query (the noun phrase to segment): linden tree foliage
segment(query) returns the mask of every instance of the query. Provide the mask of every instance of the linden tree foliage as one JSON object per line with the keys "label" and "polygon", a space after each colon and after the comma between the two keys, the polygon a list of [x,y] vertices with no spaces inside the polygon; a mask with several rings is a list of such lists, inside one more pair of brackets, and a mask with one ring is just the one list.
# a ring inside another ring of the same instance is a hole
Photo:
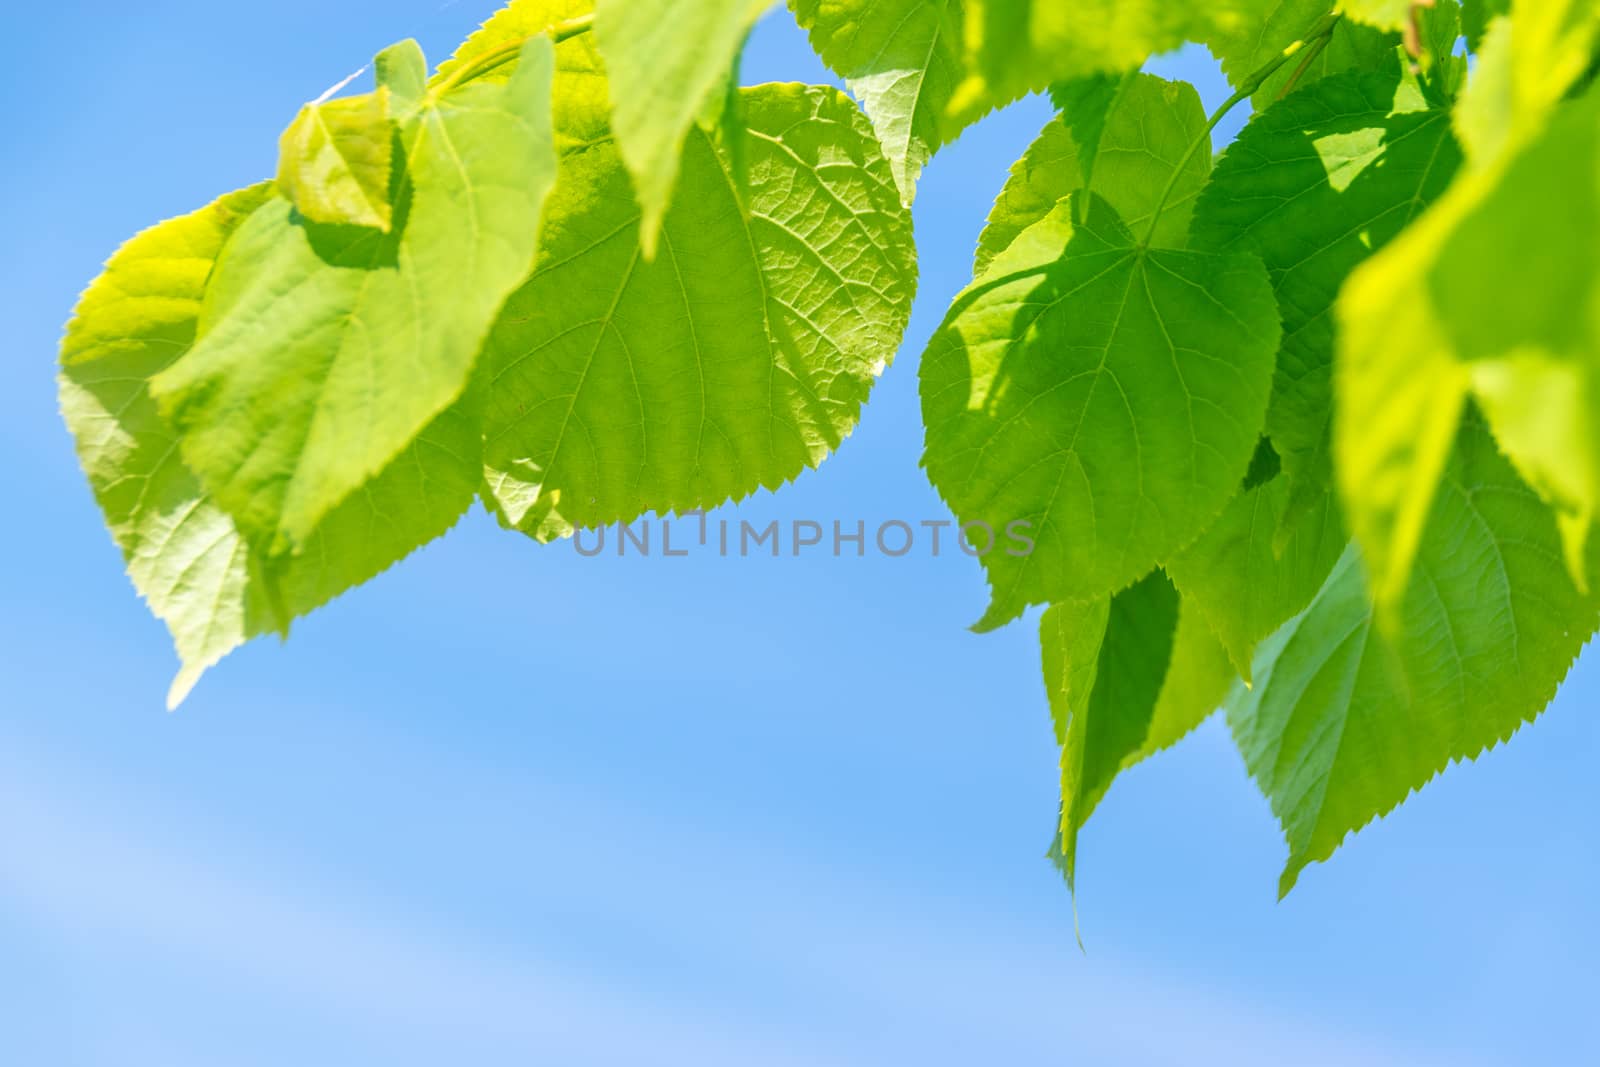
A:
{"label": "linden tree foliage", "polygon": [[[380,54],[370,92],[339,87],[301,108],[278,137],[276,176],[135,236],[82,295],[61,343],[60,405],[90,485],[136,589],[170,631],[182,662],[171,704],[235,646],[290,625],[445,533],[475,502],[540,542],[639,516],[704,510],[784,485],[843,445],[905,334],[919,273],[908,206],[939,149],[999,105],[1046,90],[1057,111],[993,194],[972,275],[926,346],[919,368],[927,475],[960,524],[1027,535],[990,541],[988,630],[1039,608],[1042,674],[1062,761],[1053,858],[1075,884],[1080,832],[1123,769],[1175,743],[1220,708],[1289,845],[1280,890],[1450,764],[1499,744],[1544,709],[1600,621],[1600,67],[1600,2],[1586,0],[789,0],[819,57],[849,86],[741,85],[740,51],[766,0],[513,0],[432,73],[411,41]],[[1234,94],[1208,115],[1194,87],[1147,73],[1151,57],[1188,44],[1214,55]],[[1253,115],[1232,144],[1212,143],[1222,117],[1247,104]]]}

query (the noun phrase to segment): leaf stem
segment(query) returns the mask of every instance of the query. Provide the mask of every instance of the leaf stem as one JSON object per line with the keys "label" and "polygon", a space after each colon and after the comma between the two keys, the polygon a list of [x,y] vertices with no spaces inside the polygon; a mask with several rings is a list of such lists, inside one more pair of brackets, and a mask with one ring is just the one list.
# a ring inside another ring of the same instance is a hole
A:
{"label": "leaf stem", "polygon": [[1140,247],[1148,248],[1170,198],[1185,170],[1201,149],[1211,144],[1211,135],[1224,117],[1240,104],[1248,100],[1276,73],[1288,62],[1308,46],[1315,46],[1329,38],[1342,17],[1341,13],[1332,13],[1322,17],[1303,38],[1294,42],[1246,78],[1241,87],[1211,115],[1205,128],[1192,144],[1169,180],[1159,199]]}
{"label": "leaf stem", "polygon": [[[436,100],[461,85],[492,72],[519,57],[523,48],[536,35],[507,42],[479,55],[457,68],[435,86],[430,95]],[[544,31],[556,45],[591,31],[595,16],[590,13],[553,24]]]}
{"label": "leaf stem", "polygon": [[1304,58],[1283,86],[1276,98],[1280,100],[1288,96],[1295,88],[1308,69],[1327,48],[1332,36],[1325,35],[1320,37],[1306,49]]}

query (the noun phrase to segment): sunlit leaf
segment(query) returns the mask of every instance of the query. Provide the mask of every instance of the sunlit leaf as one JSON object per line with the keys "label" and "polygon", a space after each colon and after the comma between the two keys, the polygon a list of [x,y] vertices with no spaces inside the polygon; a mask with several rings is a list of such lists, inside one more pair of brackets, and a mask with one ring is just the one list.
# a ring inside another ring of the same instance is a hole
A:
{"label": "sunlit leaf", "polygon": [[1221,705],[1234,675],[1215,637],[1159,570],[1114,597],[1052,606],[1041,618],[1042,665],[1057,741],[1061,748],[1061,804],[1056,855],[1069,884],[1075,883],[1078,834],[1118,775],[1128,767],[1176,743]]}
{"label": "sunlit leaf", "polygon": [[1073,226],[1071,203],[1060,205],[1022,234],[954,304],[923,358],[921,379],[927,441],[924,461],[933,483],[963,524],[984,523],[994,531],[1029,522],[1037,548],[1023,557],[996,550],[983,557],[994,595],[981,627],[1002,625],[1033,604],[1092,598],[1121,590],[1205,530],[1234,493],[1258,443],[1280,331],[1267,273],[1256,257],[1141,248],[1101,200],[1095,202],[1088,226]]}
{"label": "sunlit leaf", "polygon": [[[411,445],[421,430],[463,395],[485,335],[505,298],[532,268],[542,204],[555,175],[549,116],[551,63],[550,42],[536,39],[526,46],[516,74],[503,84],[472,83],[430,98],[400,126],[405,174],[392,233],[311,222],[280,197],[270,200],[246,220],[224,250],[207,293],[196,345],[151,382],[151,392],[179,432],[184,461],[252,544],[271,555],[303,551],[322,519]],[[423,62],[411,44],[413,72]]]}
{"label": "sunlit leaf", "polygon": [[249,216],[274,199],[271,185],[258,185],[147,231],[125,244],[80,301],[63,342],[60,404],[86,473],[135,586],[171,633],[183,666],[169,693],[169,706],[181,703],[204,671],[255,635],[286,631],[289,622],[365,581],[452,526],[470,505],[481,477],[475,412],[460,403],[434,420],[393,464],[323,520],[302,555],[279,561],[264,561],[239,534],[232,519],[208,497],[181,459],[178,437],[149,394],[149,380],[187,352],[195,337],[209,276],[224,244]]}
{"label": "sunlit leaf", "polygon": [[1577,591],[1564,568],[1555,524],[1511,469],[1475,415],[1463,427],[1436,495],[1394,629],[1377,627],[1360,557],[1352,548],[1307,610],[1270,639],[1257,656],[1254,688],[1238,687],[1229,702],[1229,719],[1246,762],[1283,826],[1291,853],[1279,889],[1287,894],[1306,864],[1327,858],[1349,834],[1392,809],[1454,761],[1472,757],[1505,740],[1544,709],[1600,618],[1600,604]]}
{"label": "sunlit leaf", "polygon": [[580,38],[561,45],[556,103],[563,172],[548,213],[539,269],[508,303],[485,349],[489,376],[485,428],[490,499],[505,521],[544,539],[657,511],[708,508],[790,480],[840,446],[877,376],[893,357],[909,314],[916,274],[910,223],[869,125],[851,101],[830,88],[784,85],[745,90],[747,194],[740,196],[728,156],[703,129],[690,130],[682,160],[678,195],[661,228],[660,251],[653,263],[641,255],[636,202],[608,132],[605,90],[590,43]]}

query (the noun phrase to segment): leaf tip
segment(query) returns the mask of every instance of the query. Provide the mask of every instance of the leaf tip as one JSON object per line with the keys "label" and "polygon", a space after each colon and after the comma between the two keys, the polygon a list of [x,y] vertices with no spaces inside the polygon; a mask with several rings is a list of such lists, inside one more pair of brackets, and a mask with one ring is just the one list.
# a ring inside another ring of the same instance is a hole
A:
{"label": "leaf tip", "polygon": [[167,712],[174,713],[186,701],[207,669],[204,665],[185,662],[182,666],[170,685],[165,702]]}
{"label": "leaf tip", "polygon": [[659,209],[647,206],[641,216],[639,233],[640,253],[643,260],[647,263],[654,263],[659,249],[660,232],[663,212]]}
{"label": "leaf tip", "polygon": [[1298,879],[1304,867],[1304,861],[1296,857],[1291,857],[1280,876],[1278,887],[1277,899],[1279,903],[1286,899],[1298,883]]}

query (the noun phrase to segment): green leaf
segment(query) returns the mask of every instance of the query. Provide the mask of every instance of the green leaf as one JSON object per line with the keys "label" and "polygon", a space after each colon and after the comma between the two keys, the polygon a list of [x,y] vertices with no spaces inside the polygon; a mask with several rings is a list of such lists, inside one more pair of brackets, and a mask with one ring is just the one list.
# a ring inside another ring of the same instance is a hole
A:
{"label": "green leaf", "polygon": [[1003,101],[983,101],[969,108],[969,114],[959,117],[951,114],[955,93],[966,77],[962,0],[790,0],[790,6],[824,62],[843,78],[864,107],[878,135],[905,204],[913,201],[917,179],[934,152],[957,137],[965,125]]}
{"label": "green leaf", "polygon": [[595,6],[594,36],[611,86],[612,126],[623,161],[632,176],[641,207],[641,240],[646,260],[655,258],[657,235],[672,199],[686,136],[711,100],[721,103],[729,76],[750,26],[773,0],[600,0]]}
{"label": "green leaf", "polygon": [[419,545],[443,534],[469,507],[481,478],[480,439],[474,414],[458,405],[437,418],[388,469],[326,517],[302,555],[278,562],[264,561],[239,534],[231,518],[208,497],[180,458],[178,437],[149,394],[149,380],[183,356],[195,339],[208,280],[222,247],[245,219],[275,198],[268,183],[223,198],[195,214],[168,221],[134,238],[111,259],[105,272],[83,295],[63,340],[60,404],[90,483],[136,588],[171,632],[183,665],[169,692],[169,707],[182,702],[204,671],[251,637],[286,630],[289,619],[306,613],[377,574]]}
{"label": "green leaf", "polygon": [[390,95],[390,117],[397,119],[410,116],[422,105],[428,86],[426,59],[419,44],[409,39],[386,49],[375,57],[373,64],[376,86]]}
{"label": "green leaf", "polygon": [[1331,436],[1335,334],[1332,307],[1350,271],[1391,240],[1444,191],[1461,161],[1446,112],[1427,110],[1418,90],[1395,74],[1347,73],[1327,78],[1289,97],[1255,118],[1223,155],[1195,213],[1194,245],[1223,252],[1251,252],[1262,257],[1271,275],[1284,328],[1266,426],[1291,484],[1291,496],[1281,514],[1285,536],[1302,515],[1321,500],[1332,480]]}
{"label": "green leaf", "polygon": [[306,105],[281,138],[277,186],[304,217],[316,223],[373,227],[388,232],[392,221],[390,190],[395,127],[390,114],[391,92],[386,85],[372,93],[350,98],[325,98]]}
{"label": "green leaf", "polygon": [[729,171],[733,178],[736,190],[742,198],[748,196],[747,130],[742,87],[742,58],[736,57],[733,66],[728,70],[720,88],[708,96],[696,123],[724,157],[729,160]]}
{"label": "green leaf", "polygon": [[983,557],[994,595],[980,628],[992,628],[1015,618],[1027,605],[1095,598],[1127,586],[1204,531],[1235,492],[1257,446],[1279,338],[1278,318],[1266,272],[1256,257],[1139,248],[1102,202],[1094,203],[1086,227],[1073,227],[1071,206],[1059,205],[994,260],[986,274],[958,297],[924,356],[920,378],[927,440],[924,461],[933,483],[964,525],[981,521],[994,530],[1029,521],[1037,547],[1026,557],[995,551]]}
{"label": "green leaf", "polygon": [[1052,606],[1041,617],[1042,664],[1061,760],[1062,787],[1058,839],[1052,849],[1070,886],[1075,883],[1078,834],[1118,775],[1124,770],[1179,741],[1221,705],[1234,674],[1214,636],[1159,570],[1114,597]]}
{"label": "green leaf", "polygon": [[1266,643],[1257,658],[1254,689],[1237,688],[1229,701],[1229,718],[1240,750],[1284,828],[1290,852],[1279,890],[1287,894],[1305,865],[1329,857],[1347,835],[1391,810],[1455,760],[1469,758],[1507,739],[1546,706],[1595,626],[1600,607],[1575,589],[1563,567],[1555,525],[1502,457],[1478,418],[1470,417],[1463,428],[1427,521],[1413,574],[1399,607],[1401,625],[1389,632],[1375,626],[1363,568],[1354,550],[1347,554],[1309,608]]}
{"label": "green leaf", "polygon": [[[428,101],[400,124],[405,168],[393,234],[317,224],[297,215],[286,199],[271,200],[240,226],[218,263],[194,348],[153,380],[150,390],[180,433],[184,460],[253,545],[273,556],[302,550],[323,518],[412,444],[421,430],[461,397],[494,316],[534,263],[542,204],[554,178],[554,152],[549,125],[551,45],[540,38],[527,44],[517,73],[505,84],[470,84]],[[421,56],[413,44],[412,81],[420,77]]]}
{"label": "green leaf", "polygon": [[1166,570],[1185,597],[1202,614],[1223,644],[1236,671],[1248,683],[1252,677],[1252,661],[1257,644],[1304,608],[1316,594],[1343,551],[1347,539],[1336,502],[1327,491],[1287,538],[1280,542],[1277,535],[1290,502],[1290,484],[1280,476],[1236,496],[1200,538],[1167,561]]}
{"label": "green leaf", "polygon": [[1435,269],[1428,275],[1429,292],[1445,325],[1455,354],[1466,360],[1489,358],[1532,346],[1573,361],[1600,356],[1600,321],[1586,311],[1600,311],[1600,251],[1592,237],[1600,228],[1600,93],[1593,93],[1561,110],[1540,137],[1509,161],[1492,188],[1485,188],[1468,213],[1464,211],[1442,245]]}
{"label": "green leaf", "polygon": [[[1190,732],[1220,702],[1291,846],[1281,888],[1447,765],[1499,742],[1542,709],[1600,617],[1589,579],[1600,557],[1600,254],[1600,4],[1581,0],[789,0],[817,47],[866,104],[865,116],[834,90],[786,84],[741,91],[738,55],[761,0],[512,0],[432,77],[412,41],[378,56],[376,93],[309,104],[280,139],[278,178],[136,236],[82,297],[61,347],[60,404],[91,486],[136,587],[171,631],[182,662],[171,703],[231,649],[317,608],[440,535],[480,496],[504,523],[544,539],[645,514],[701,510],[795,478],[840,445],[907,328],[917,274],[908,204],[930,155],[989,109],[1047,86],[1060,112],[1013,170],[978,245],[973,282],[952,305],[920,368],[928,475],[982,556],[993,593],[982,629],[1042,604],[1041,659],[1062,761],[1056,860],[1074,883],[1080,831],[1121,771]],[[1192,89],[1140,73],[1147,58],[1187,43],[1209,46],[1258,115],[1214,172],[1208,119]],[[1456,47],[1463,31],[1478,52],[1471,79]]]}
{"label": "green leaf", "polygon": [[1122,767],[1124,760],[1143,746],[1170,660],[1177,623],[1178,594],[1164,574],[1157,572],[1114,597],[1051,607],[1041,619],[1042,662],[1061,758],[1062,784],[1061,823],[1063,869],[1070,885],[1074,882],[1077,833]]}
{"label": "green leaf", "polygon": [[661,255],[646,262],[638,241],[638,208],[607,129],[606,91],[587,40],[562,44],[556,94],[557,126],[563,144],[562,175],[550,204],[539,270],[509,302],[485,349],[491,380],[485,422],[489,499],[506,522],[544,539],[649,513],[710,507],[779,485],[818,463],[847,436],[878,373],[893,358],[909,315],[917,275],[910,222],[867,121],[849,100],[833,89],[787,85],[744,90],[749,195],[741,200],[729,158],[703,129],[691,130],[684,149],[678,195],[661,228]]}
{"label": "green leaf", "polygon": [[1024,230],[1046,216],[1056,205],[1085,188],[1111,205],[1134,234],[1146,233],[1169,187],[1170,192],[1150,243],[1159,247],[1182,247],[1186,242],[1194,202],[1211,174],[1211,153],[1191,150],[1207,138],[1207,118],[1196,91],[1190,85],[1140,74],[1124,80],[1094,81],[1058,87],[1057,96],[1072,93],[1067,110],[1050,121],[1013,169],[996,201],[977,246],[975,277]]}
{"label": "green leaf", "polygon": [[1476,71],[1454,108],[1454,120],[1458,136],[1469,158],[1475,161],[1489,161],[1500,155],[1511,131],[1513,106],[1510,82],[1513,73],[1511,57],[1512,27],[1509,19],[1502,18],[1494,21],[1487,31],[1480,46]]}

